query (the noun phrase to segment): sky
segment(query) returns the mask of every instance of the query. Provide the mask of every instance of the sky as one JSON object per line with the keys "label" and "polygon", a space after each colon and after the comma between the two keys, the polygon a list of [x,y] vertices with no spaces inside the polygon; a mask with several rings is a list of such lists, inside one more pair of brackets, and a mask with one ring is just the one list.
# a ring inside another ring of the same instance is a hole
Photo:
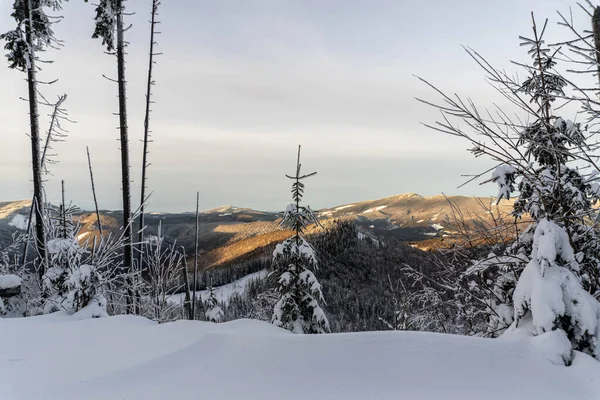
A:
{"label": "sky", "polygon": [[[471,97],[483,108],[500,99],[484,78],[484,74],[460,46],[472,46],[499,69],[518,70],[509,60],[527,60],[518,38],[531,32],[531,10],[539,20],[550,18],[548,34],[561,40],[571,38],[564,28],[558,27],[556,10],[582,17],[572,0],[447,1],[259,0],[176,0],[161,3],[159,44],[154,73],[153,105],[148,176],[149,210],[171,212],[194,210],[196,191],[200,192],[200,209],[229,205],[273,211],[283,209],[289,201],[290,182],[283,174],[294,174],[297,148],[301,144],[303,171],[319,173],[306,182],[306,201],[315,209],[411,192],[427,195],[495,195],[495,187],[473,183],[459,188],[467,175],[483,171],[492,165],[467,153],[470,144],[422,126],[438,119],[439,112],[416,101],[415,97],[436,101],[437,96],[414,76],[421,76],[445,91]],[[116,59],[104,53],[100,40],[92,39],[94,7],[81,1],[65,2],[62,21],[55,25],[56,36],[65,42],[63,48],[43,54],[54,63],[43,65],[38,79],[58,82],[41,88],[49,100],[65,92],[68,96],[65,107],[74,123],[68,125],[69,138],[53,147],[59,163],[51,166],[45,189],[50,201],[59,201],[61,180],[65,181],[66,197],[85,210],[93,207],[85,147],[89,145],[100,209],[120,209],[121,201],[116,84],[102,77],[116,75]],[[0,201],[30,198],[32,194],[30,141],[28,132],[25,74],[0,65]],[[147,70],[150,0],[128,0],[127,57],[128,100],[133,206],[139,205],[145,88]],[[0,0],[0,32],[12,29],[11,0]],[[42,127],[47,127],[47,109],[41,109]]]}

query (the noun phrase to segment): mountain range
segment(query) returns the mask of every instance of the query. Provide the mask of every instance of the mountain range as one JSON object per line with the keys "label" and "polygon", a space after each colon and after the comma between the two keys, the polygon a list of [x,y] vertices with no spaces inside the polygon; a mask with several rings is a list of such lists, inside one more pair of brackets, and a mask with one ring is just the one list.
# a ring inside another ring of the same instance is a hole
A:
{"label": "mountain range", "polygon": [[[483,226],[494,218],[502,218],[508,215],[512,209],[512,202],[506,201],[495,204],[494,199],[489,197],[439,196],[424,197],[414,193],[406,193],[380,199],[356,202],[314,211],[324,226],[336,219],[349,219],[357,224],[362,234],[375,240],[388,240],[393,238],[426,250],[438,247],[445,241],[450,242],[460,228],[473,229]],[[199,245],[201,266],[205,268],[225,266],[268,254],[275,244],[290,236],[292,232],[282,229],[279,225],[281,214],[231,206],[225,206],[201,212],[199,216]],[[146,215],[145,235],[158,235],[159,225],[161,234],[186,249],[187,254],[193,254],[195,230],[195,213],[169,213],[151,212]],[[0,202],[0,247],[9,243],[14,232],[25,229],[31,201]],[[75,215],[81,226],[78,238],[83,241],[99,234],[96,213],[84,211]],[[118,232],[123,215],[118,211],[102,210],[101,217],[103,232]],[[315,232],[319,227],[311,227],[308,233]]]}

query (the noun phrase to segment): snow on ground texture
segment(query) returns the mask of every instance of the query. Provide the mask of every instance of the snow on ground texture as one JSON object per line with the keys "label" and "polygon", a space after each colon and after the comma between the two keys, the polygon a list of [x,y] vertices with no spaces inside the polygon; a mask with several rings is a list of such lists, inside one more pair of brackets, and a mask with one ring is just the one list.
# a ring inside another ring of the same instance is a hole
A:
{"label": "snow on ground texture", "polygon": [[25,216],[20,214],[16,214],[9,223],[9,225],[21,230],[27,230],[28,224],[28,218]]}
{"label": "snow on ground texture", "polygon": [[572,367],[554,364],[548,357],[546,346],[535,342],[542,337],[515,336],[496,340],[417,332],[380,332],[316,335],[295,335],[263,322],[243,320],[220,324],[191,321],[181,321],[159,325],[140,317],[126,316],[81,320],[59,313],[46,316],[16,319],[0,319],[0,399],[21,400],[104,400],[109,399],[150,400],[187,398],[234,399],[329,399],[510,400],[527,399],[562,400],[598,399],[600,392],[600,363],[583,354],[577,354]]}
{"label": "snow on ground texture", "polygon": [[0,290],[19,288],[22,284],[22,279],[15,275],[9,274],[7,275],[0,275]]}
{"label": "snow on ground texture", "polygon": [[370,213],[375,211],[379,211],[387,207],[387,205],[382,205],[384,206],[379,206],[372,208],[370,208],[364,211],[363,214],[366,213]]}
{"label": "snow on ground texture", "polygon": [[[265,269],[254,273],[246,275],[228,284],[214,287],[213,289],[218,302],[227,304],[230,298],[234,293],[241,294],[245,291],[247,285],[250,281],[263,278],[268,275],[268,271]],[[184,302],[185,298],[185,293],[178,293],[168,297],[169,301],[179,304]],[[196,296],[204,301],[208,299],[210,292],[207,288],[206,290],[197,291]]]}

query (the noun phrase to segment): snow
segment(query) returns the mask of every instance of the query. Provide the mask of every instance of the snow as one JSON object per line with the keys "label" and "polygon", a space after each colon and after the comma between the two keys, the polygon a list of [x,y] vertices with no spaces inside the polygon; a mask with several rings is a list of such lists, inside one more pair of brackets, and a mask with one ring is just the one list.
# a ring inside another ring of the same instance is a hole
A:
{"label": "snow", "polygon": [[210,308],[206,310],[205,315],[206,319],[209,321],[220,322],[223,317],[223,312],[220,306],[216,305],[216,306]]}
{"label": "snow", "polygon": [[293,254],[298,254],[305,259],[310,261],[313,265],[317,265],[317,260],[314,249],[307,240],[300,236],[299,244],[296,243],[295,237],[288,238],[284,242],[277,244],[273,253],[273,258],[286,255],[286,250]]}
{"label": "snow", "polygon": [[[554,329],[558,317],[565,316],[570,316],[574,325],[573,338],[578,341],[587,336],[596,338],[600,336],[600,303],[581,287],[579,280],[573,272],[580,270],[569,242],[569,238],[565,230],[553,222],[542,218],[535,230],[531,259],[521,274],[513,295],[515,310],[515,316],[517,320],[531,313],[531,333],[541,335]],[[565,266],[559,264],[564,262]]]}
{"label": "snow", "polygon": [[22,279],[15,275],[10,274],[6,275],[0,275],[0,290],[12,289],[20,287],[22,284]]}
{"label": "snow", "polygon": [[141,317],[123,316],[82,320],[60,313],[45,316],[0,320],[0,398],[14,400],[104,400],[108,399],[153,400],[185,398],[286,400],[309,399],[335,399],[504,400],[508,399],[583,400],[598,399],[600,391],[600,363],[586,355],[577,352],[570,368],[555,362],[560,354],[549,348],[562,340],[560,334],[533,338],[515,335],[501,339],[489,339],[417,332],[379,332],[313,335],[295,335],[264,322],[244,320],[218,324],[195,321],[179,321],[159,325]]}
{"label": "snow", "polygon": [[386,208],[388,206],[386,205],[382,205],[384,206],[379,206],[372,208],[370,208],[363,212],[363,214],[366,213],[370,213],[375,211],[379,211]]}
{"label": "snow", "polygon": [[57,254],[62,253],[72,255],[77,253],[80,249],[78,242],[75,238],[69,238],[65,239],[61,238],[55,238],[57,239],[52,239],[47,242],[47,247],[48,253],[53,254]]}
{"label": "snow", "polygon": [[28,218],[25,216],[20,214],[16,214],[9,223],[9,225],[14,227],[20,230],[27,230],[28,224]]}
{"label": "snow", "polygon": [[335,208],[336,211],[337,209],[337,211],[351,207],[355,206],[353,205],[355,204],[349,204],[351,205],[346,205]]}
{"label": "snow", "polygon": [[[246,275],[228,284],[217,286],[213,288],[216,297],[219,303],[228,303],[231,296],[236,293],[241,295],[245,290],[247,285],[250,281],[264,278],[268,275],[268,271],[265,269],[254,273]],[[169,296],[168,300],[174,303],[183,303],[185,299],[185,293],[178,293],[173,295]],[[205,290],[197,291],[196,294],[198,298],[202,298],[203,302],[207,300],[211,292],[207,289]]]}
{"label": "snow", "polygon": [[512,166],[506,165],[500,165],[495,168],[492,174],[491,181],[497,183],[499,191],[497,198],[496,203],[500,201],[502,198],[509,199],[512,191],[514,190],[514,186],[515,174],[518,172],[517,169]]}
{"label": "snow", "polygon": [[432,224],[431,227],[438,231],[445,229],[443,228],[445,227],[439,224]]}
{"label": "snow", "polygon": [[106,303],[104,298],[93,298],[87,306],[84,307],[79,311],[73,314],[73,318],[80,320],[84,320],[94,318],[101,318],[108,317],[106,310]]}
{"label": "snow", "polygon": [[77,241],[81,241],[91,234],[91,232],[84,232],[76,236]]}

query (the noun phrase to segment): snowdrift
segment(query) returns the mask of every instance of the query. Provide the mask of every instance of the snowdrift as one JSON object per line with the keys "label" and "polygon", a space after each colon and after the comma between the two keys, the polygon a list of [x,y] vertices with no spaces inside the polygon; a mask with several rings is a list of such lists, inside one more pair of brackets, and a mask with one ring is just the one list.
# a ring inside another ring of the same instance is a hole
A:
{"label": "snowdrift", "polygon": [[548,348],[546,339],[515,336],[496,340],[417,332],[382,332],[318,335],[294,335],[264,322],[241,320],[220,324],[184,321],[159,325],[140,317],[124,316],[84,320],[58,313],[46,316],[16,319],[0,319],[0,400],[109,400],[114,399],[139,400],[188,398],[225,399],[408,399],[431,400],[529,399],[559,400],[600,399],[600,363],[581,353],[576,354],[573,367],[565,367]]}

